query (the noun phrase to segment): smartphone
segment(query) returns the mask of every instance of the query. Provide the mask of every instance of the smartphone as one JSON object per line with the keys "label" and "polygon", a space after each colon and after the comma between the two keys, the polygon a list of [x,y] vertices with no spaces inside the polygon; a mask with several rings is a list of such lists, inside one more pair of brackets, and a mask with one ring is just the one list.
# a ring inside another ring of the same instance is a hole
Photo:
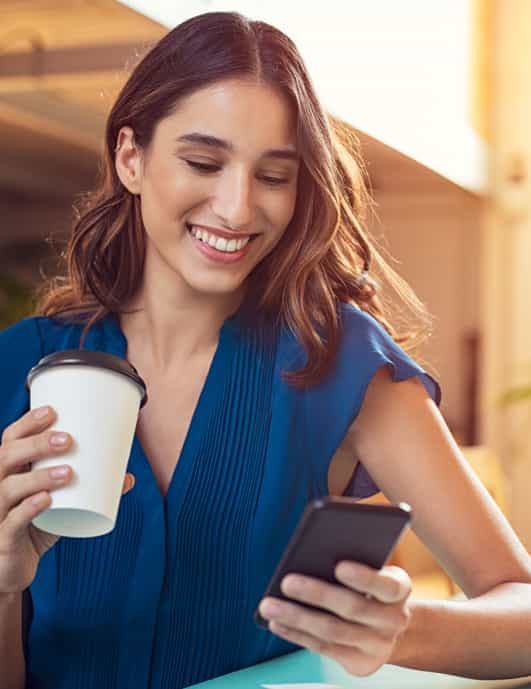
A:
{"label": "smartphone", "polygon": [[[271,596],[289,600],[280,589],[281,580],[289,573],[298,573],[321,579],[334,584],[339,583],[334,574],[336,564],[343,560],[360,562],[376,569],[380,569],[384,565],[411,519],[411,507],[405,503],[394,505],[378,505],[359,503],[352,498],[340,497],[327,497],[313,501],[308,505],[271,579],[263,597]],[[254,621],[267,629],[268,623],[256,609]],[[310,608],[315,606],[305,605]]]}

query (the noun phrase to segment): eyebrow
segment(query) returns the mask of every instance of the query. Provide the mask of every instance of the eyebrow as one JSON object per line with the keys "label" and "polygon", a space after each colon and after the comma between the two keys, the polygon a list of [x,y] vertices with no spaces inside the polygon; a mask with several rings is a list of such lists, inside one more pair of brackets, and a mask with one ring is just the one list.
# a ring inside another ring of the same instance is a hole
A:
{"label": "eyebrow", "polygon": [[[230,152],[234,151],[234,146],[232,143],[217,137],[196,132],[192,132],[177,138],[176,141],[186,143],[196,144],[218,148]],[[284,148],[279,149],[270,149],[263,152],[262,157],[268,157],[286,160],[298,161],[299,157],[298,153],[292,149]]]}

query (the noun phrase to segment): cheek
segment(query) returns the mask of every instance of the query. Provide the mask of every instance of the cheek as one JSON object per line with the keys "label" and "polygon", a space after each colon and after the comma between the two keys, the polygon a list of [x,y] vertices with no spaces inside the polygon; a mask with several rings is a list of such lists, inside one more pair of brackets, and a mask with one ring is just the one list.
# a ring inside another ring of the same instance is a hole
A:
{"label": "cheek", "polygon": [[189,175],[180,171],[174,173],[172,178],[166,186],[167,198],[171,198],[171,202],[174,208],[179,212],[185,212],[200,203],[209,196],[209,190],[207,185],[204,180],[190,180]]}
{"label": "cheek", "polygon": [[269,212],[270,220],[281,235],[289,223],[293,215],[296,203],[296,190],[293,190],[293,192],[287,193],[271,201]]}
{"label": "cheek", "polygon": [[205,191],[199,183],[191,183],[187,175],[168,166],[151,172],[149,181],[142,196],[142,204],[146,229],[160,227],[164,227],[168,221],[179,221],[182,215],[201,202],[205,197]]}
{"label": "cheek", "polygon": [[143,214],[147,232],[157,231],[157,226],[159,226],[172,216],[172,207],[177,197],[175,193],[175,182],[171,175],[159,166],[155,169],[151,168],[149,176],[145,177],[141,195]]}

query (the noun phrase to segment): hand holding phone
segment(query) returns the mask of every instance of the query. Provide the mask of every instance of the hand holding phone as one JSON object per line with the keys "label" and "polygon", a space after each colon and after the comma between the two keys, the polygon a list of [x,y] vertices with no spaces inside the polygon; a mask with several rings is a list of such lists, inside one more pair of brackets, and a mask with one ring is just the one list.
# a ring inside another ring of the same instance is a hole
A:
{"label": "hand holding phone", "polygon": [[[383,567],[404,530],[411,520],[411,508],[405,502],[398,505],[374,505],[359,503],[350,498],[329,497],[312,502],[306,509],[263,596],[270,596],[287,599],[280,589],[281,580],[289,573],[296,573],[325,580],[330,583],[339,584],[334,574],[337,563],[344,560],[363,563],[375,569]],[[255,614],[256,623],[267,628],[267,623],[257,610]]]}

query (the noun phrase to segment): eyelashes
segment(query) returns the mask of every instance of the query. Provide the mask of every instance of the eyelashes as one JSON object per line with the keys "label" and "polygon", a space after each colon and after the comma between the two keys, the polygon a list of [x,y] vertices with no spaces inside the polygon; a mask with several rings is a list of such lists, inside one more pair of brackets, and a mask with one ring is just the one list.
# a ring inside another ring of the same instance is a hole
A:
{"label": "eyelashes", "polygon": [[191,168],[199,171],[205,173],[213,173],[218,172],[221,168],[220,166],[193,161],[189,160],[184,160]]}
{"label": "eyelashes", "polygon": [[[184,162],[191,168],[200,174],[206,175],[218,173],[222,169],[219,165],[204,163],[192,160],[184,159]],[[290,180],[286,178],[280,178],[262,175],[257,178],[270,186],[280,186],[288,184]]]}

